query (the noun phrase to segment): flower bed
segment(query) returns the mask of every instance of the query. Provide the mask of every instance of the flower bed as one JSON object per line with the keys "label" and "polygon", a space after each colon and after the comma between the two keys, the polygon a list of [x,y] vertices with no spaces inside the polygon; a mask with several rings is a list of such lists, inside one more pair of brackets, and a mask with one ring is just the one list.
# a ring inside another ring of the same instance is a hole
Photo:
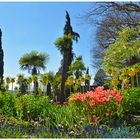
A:
{"label": "flower bed", "polygon": [[85,114],[87,114],[91,116],[91,120],[94,124],[95,123],[100,119],[104,119],[103,118],[116,115],[120,115],[122,108],[120,103],[123,98],[123,96],[121,96],[120,92],[116,90],[112,90],[108,89],[109,90],[104,90],[104,87],[97,87],[94,91],[90,91],[86,93],[80,94],[82,93],[73,94],[69,101],[81,111],[85,112]]}
{"label": "flower bed", "polygon": [[[32,95],[22,96],[19,97],[13,94],[6,92],[0,94],[0,129],[0,138],[140,138],[140,120],[131,122],[131,117],[128,116],[128,114],[123,115],[123,113],[128,113],[124,111],[126,107],[130,110],[126,105],[131,101],[131,105],[133,108],[135,104],[126,95],[128,91],[130,95],[132,91],[134,97],[138,97],[139,89],[125,90],[120,92],[116,90],[106,90],[105,91],[103,87],[99,87],[92,91],[85,93],[79,93],[71,95],[68,102],[64,102],[61,106],[60,102],[50,103],[49,97],[43,96],[36,96]],[[137,107],[134,111],[136,112]],[[138,98],[133,98],[136,100]]]}

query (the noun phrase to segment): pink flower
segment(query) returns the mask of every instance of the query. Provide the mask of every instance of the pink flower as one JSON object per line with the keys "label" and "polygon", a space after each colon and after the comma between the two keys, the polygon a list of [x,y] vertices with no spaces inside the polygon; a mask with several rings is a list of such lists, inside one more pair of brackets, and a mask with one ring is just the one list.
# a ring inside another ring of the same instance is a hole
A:
{"label": "pink flower", "polygon": [[81,102],[84,102],[86,98],[86,96],[84,94],[80,96],[79,99]]}
{"label": "pink flower", "polygon": [[111,113],[107,112],[105,113],[106,117],[110,116],[110,114]]}
{"label": "pink flower", "polygon": [[110,101],[110,96],[106,96],[105,99],[106,102]]}
{"label": "pink flower", "polygon": [[124,98],[122,96],[117,96],[113,99],[116,99],[114,100],[119,102]]}
{"label": "pink flower", "polygon": [[120,92],[116,90],[112,90],[111,92],[114,97],[116,96],[120,96]]}
{"label": "pink flower", "polygon": [[95,91],[96,92],[100,92],[104,90],[104,89],[103,85],[102,87],[100,86],[96,88]]}
{"label": "pink flower", "polygon": [[90,108],[93,108],[94,106],[94,102],[92,101],[87,103]]}
{"label": "pink flower", "polygon": [[92,115],[91,118],[93,124],[97,124],[95,123],[101,118],[96,116],[97,115]]}

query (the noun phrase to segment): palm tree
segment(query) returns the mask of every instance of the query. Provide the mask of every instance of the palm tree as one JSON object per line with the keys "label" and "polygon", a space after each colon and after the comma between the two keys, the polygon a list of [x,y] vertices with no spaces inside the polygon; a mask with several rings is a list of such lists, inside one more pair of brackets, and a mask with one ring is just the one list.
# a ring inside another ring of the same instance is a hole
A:
{"label": "palm tree", "polygon": [[26,88],[25,90],[26,85],[24,75],[22,74],[18,74],[17,77],[17,84],[19,84],[19,91],[22,95],[26,93]]}
{"label": "palm tree", "polygon": [[32,77],[32,79],[34,83],[34,93],[38,94],[38,75],[36,74],[37,75],[33,74]]}
{"label": "palm tree", "polygon": [[13,91],[13,85],[15,81],[15,78],[13,77],[11,78],[12,88],[12,93]]}
{"label": "palm tree", "polygon": [[43,86],[43,92],[45,96],[45,89],[47,85],[48,81],[48,75],[46,74],[42,74],[41,76],[41,80],[40,81]]}
{"label": "palm tree", "polygon": [[48,78],[48,82],[46,92],[47,90],[47,94],[50,98],[53,97],[52,90],[50,89],[53,89],[53,92],[54,94],[54,88],[56,85],[53,85],[55,78],[55,76],[53,71],[49,71],[47,74]]}
{"label": "palm tree", "polygon": [[9,89],[9,85],[11,82],[11,81],[10,77],[6,77],[6,88],[7,92]]}
{"label": "palm tree", "polygon": [[28,77],[27,80],[28,86],[28,90],[30,94],[31,91],[30,90],[31,84],[33,80],[32,77]]}
{"label": "palm tree", "polygon": [[[22,70],[29,70],[27,71],[33,75],[37,75],[39,74],[41,69],[45,70],[46,66],[46,62],[47,63],[49,59],[49,55],[46,53],[40,53],[36,51],[32,51],[31,53],[27,53],[22,56],[19,61],[20,67]],[[38,83],[36,80],[34,83],[34,90],[38,88]],[[34,91],[37,92],[37,91],[38,90]]]}
{"label": "palm tree", "polygon": [[57,39],[55,43],[56,46],[63,56],[62,66],[62,70],[61,77],[62,75],[61,90],[60,101],[61,103],[64,102],[65,98],[65,83],[68,77],[69,76],[67,72],[69,71],[69,66],[71,65],[73,58],[73,53],[72,49],[73,41],[74,39],[77,43],[79,36],[80,38],[79,34],[73,31],[70,20],[70,17],[67,11],[66,12],[66,23],[64,29],[64,36],[60,38]]}

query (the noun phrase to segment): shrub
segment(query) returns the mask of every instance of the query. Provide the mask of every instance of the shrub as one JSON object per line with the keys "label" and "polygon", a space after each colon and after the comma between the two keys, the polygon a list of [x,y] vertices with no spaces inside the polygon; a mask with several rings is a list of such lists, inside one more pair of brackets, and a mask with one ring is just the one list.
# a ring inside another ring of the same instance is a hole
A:
{"label": "shrub", "polygon": [[49,100],[47,96],[41,96],[29,95],[25,95],[27,96],[22,96],[18,97],[16,104],[17,114],[17,115],[20,119],[23,118],[28,120],[36,118],[39,118],[40,115],[40,117],[43,116],[44,111],[47,107],[49,103]]}
{"label": "shrub", "polygon": [[16,114],[15,102],[16,100],[15,95],[8,92],[4,92],[0,91],[0,113],[3,114],[7,115],[8,116],[15,116]]}
{"label": "shrub", "polygon": [[140,108],[139,110],[140,104],[140,87],[134,87],[132,88],[128,88],[121,91],[122,94],[124,98],[123,99],[122,104],[124,112],[125,113],[129,114],[127,113],[134,114],[140,114]]}

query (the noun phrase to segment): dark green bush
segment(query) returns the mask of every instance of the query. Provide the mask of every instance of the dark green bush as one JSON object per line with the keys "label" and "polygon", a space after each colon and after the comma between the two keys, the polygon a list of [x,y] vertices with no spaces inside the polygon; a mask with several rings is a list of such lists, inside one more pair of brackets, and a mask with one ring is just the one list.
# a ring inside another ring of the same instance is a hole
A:
{"label": "dark green bush", "polygon": [[122,104],[124,112],[124,113],[129,114],[140,114],[140,87],[132,87],[134,88],[130,88],[122,90],[121,93],[123,96]]}
{"label": "dark green bush", "polygon": [[15,102],[16,100],[15,95],[8,92],[1,92],[0,90],[0,114],[4,114],[8,116],[15,116],[16,114]]}

